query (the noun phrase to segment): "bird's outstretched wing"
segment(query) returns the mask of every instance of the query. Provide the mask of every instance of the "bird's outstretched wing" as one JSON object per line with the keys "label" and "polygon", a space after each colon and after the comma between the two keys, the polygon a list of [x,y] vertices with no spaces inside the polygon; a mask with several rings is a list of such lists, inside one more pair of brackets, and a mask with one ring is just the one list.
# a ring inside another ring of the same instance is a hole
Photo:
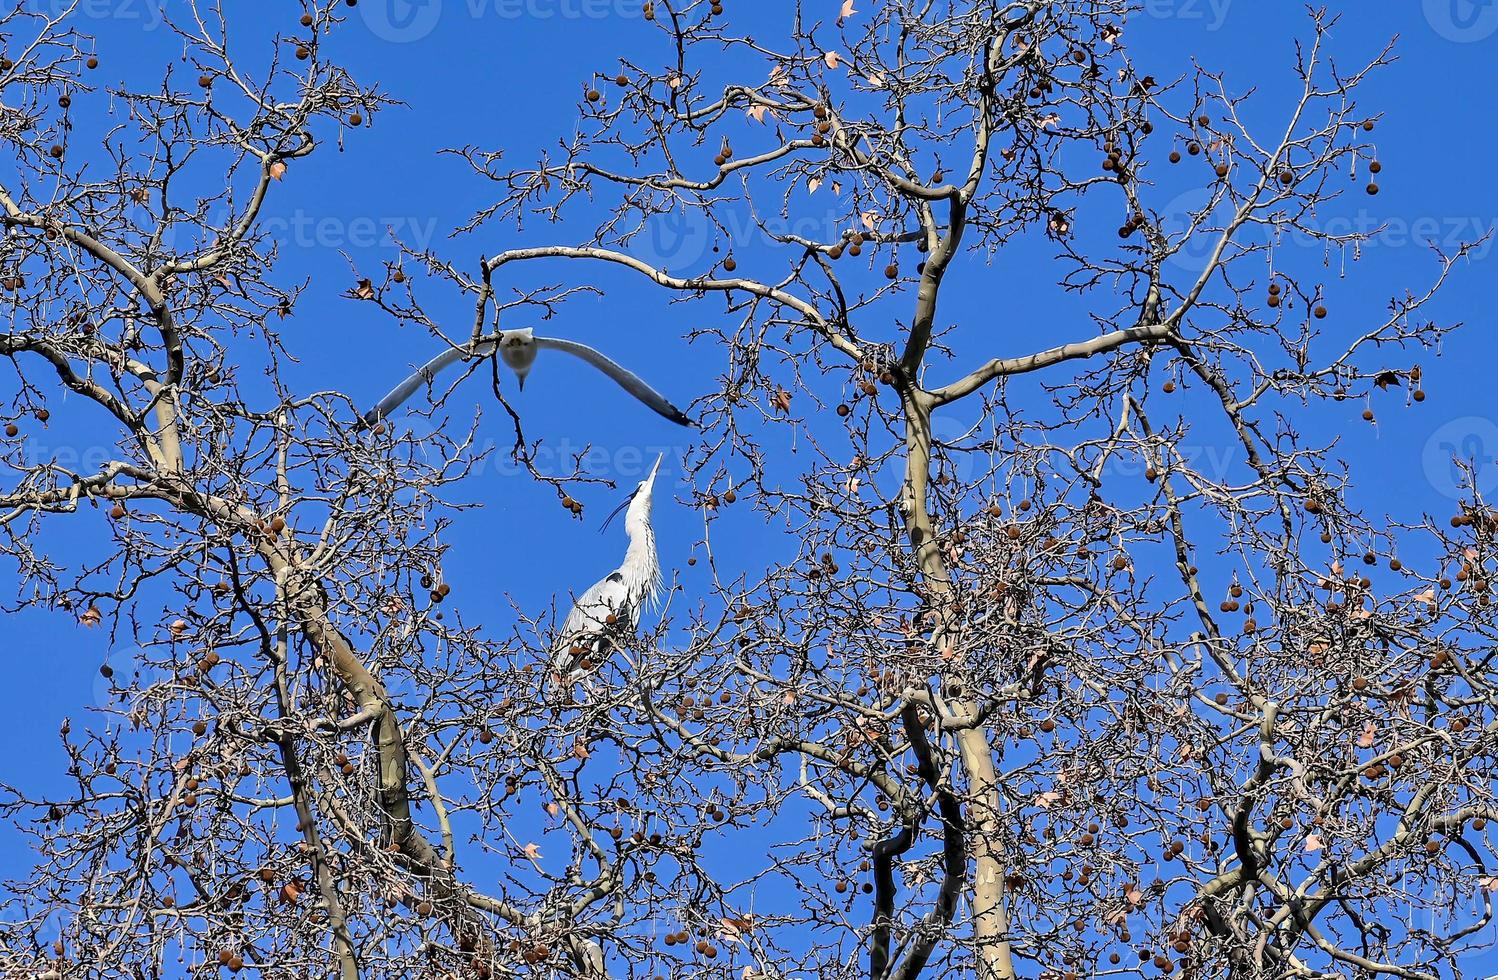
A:
{"label": "bird's outstretched wing", "polygon": [[410,398],[418,389],[433,382],[437,375],[450,366],[475,354],[484,355],[493,350],[493,342],[479,344],[476,348],[471,344],[449,348],[431,359],[415,372],[401,382],[377,403],[375,407],[365,413],[362,420],[365,426],[372,426],[390,415]]}
{"label": "bird's outstretched wing", "polygon": [[553,338],[535,337],[534,342],[539,349],[550,349],[565,352],[586,361],[607,375],[638,400],[669,421],[688,427],[695,427],[696,423],[636,375],[595,349],[576,342]]}
{"label": "bird's outstretched wing", "polygon": [[552,666],[562,676],[569,674],[583,654],[573,649],[580,646],[591,652],[599,635],[609,628],[608,617],[613,614],[618,622],[637,622],[638,610],[628,609],[628,590],[623,577],[619,572],[614,572],[591,587],[579,597],[563,623],[553,650]]}

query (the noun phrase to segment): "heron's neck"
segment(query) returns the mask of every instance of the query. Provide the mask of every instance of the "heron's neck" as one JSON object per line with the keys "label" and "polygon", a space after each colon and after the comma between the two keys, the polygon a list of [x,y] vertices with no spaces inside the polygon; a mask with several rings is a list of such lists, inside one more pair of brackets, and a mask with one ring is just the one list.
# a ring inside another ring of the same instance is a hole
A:
{"label": "heron's neck", "polygon": [[659,588],[660,571],[653,531],[647,519],[641,518],[628,521],[626,527],[629,543],[621,571],[625,574],[628,586],[633,590],[639,589],[652,594]]}

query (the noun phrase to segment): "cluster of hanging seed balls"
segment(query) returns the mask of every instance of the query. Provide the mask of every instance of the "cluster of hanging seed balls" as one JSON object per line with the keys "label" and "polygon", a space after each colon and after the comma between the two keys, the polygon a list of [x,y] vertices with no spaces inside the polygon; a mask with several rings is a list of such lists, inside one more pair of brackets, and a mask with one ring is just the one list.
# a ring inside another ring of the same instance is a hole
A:
{"label": "cluster of hanging seed balls", "polygon": [[[1103,164],[1104,170],[1112,171],[1119,167],[1120,153],[1112,146],[1111,142],[1104,147],[1110,152]],[[1281,167],[1277,176],[1281,184],[1288,187],[1294,184],[1296,177],[1294,171],[1287,167]],[[1187,154],[1194,157],[1202,154],[1203,148],[1199,140],[1193,139],[1187,142],[1186,147]],[[1216,163],[1214,170],[1218,178],[1225,178],[1231,170],[1227,160]],[[1382,172],[1382,163],[1375,158],[1368,165],[1370,175],[1374,178]],[[1365,189],[1369,195],[1377,195],[1381,189],[1376,180],[1371,178]],[[1173,149],[1168,158],[1170,163],[1177,164],[1183,160],[1181,152]],[[1361,122],[1361,129],[1365,132],[1372,132],[1375,128],[1375,123],[1372,119]],[[1199,116],[1196,122],[1204,127],[1211,123],[1208,116]],[[1120,180],[1125,179],[1125,173],[1120,172]]]}

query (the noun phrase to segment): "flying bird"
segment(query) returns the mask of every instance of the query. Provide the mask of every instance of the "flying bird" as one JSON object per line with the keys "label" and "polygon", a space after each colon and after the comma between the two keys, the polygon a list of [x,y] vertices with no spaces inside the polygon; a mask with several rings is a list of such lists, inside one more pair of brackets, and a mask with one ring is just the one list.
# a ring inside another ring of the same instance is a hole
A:
{"label": "flying bird", "polygon": [[621,509],[625,511],[625,529],[629,542],[623,561],[617,569],[591,587],[578,598],[563,623],[552,652],[552,667],[560,677],[565,678],[584,668],[582,661],[603,648],[609,631],[627,625],[630,631],[637,629],[644,605],[658,603],[662,590],[662,578],[651,521],[653,485],[663,458],[660,454],[646,477],[605,522],[605,529]]}
{"label": "flying bird", "polygon": [[581,359],[605,374],[631,395],[661,416],[676,424],[693,427],[696,423],[640,378],[597,350],[586,345],[556,338],[536,337],[532,328],[502,331],[498,338],[452,347],[434,357],[393,389],[362,417],[368,427],[389,416],[423,386],[432,383],[439,374],[455,363],[475,357],[486,357],[498,351],[502,360],[515,371],[522,389],[539,352],[543,350],[557,350]]}

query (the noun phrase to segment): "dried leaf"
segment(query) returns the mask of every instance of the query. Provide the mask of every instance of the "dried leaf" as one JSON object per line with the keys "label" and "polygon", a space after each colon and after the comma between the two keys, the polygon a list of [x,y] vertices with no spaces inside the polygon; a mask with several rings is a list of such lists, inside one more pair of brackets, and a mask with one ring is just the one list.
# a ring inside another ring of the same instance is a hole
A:
{"label": "dried leaf", "polygon": [[278,181],[282,180],[287,170],[287,165],[282,161],[277,160],[268,167],[268,173],[271,178]]}
{"label": "dried leaf", "polygon": [[829,69],[838,69],[841,58],[837,52],[833,51],[829,51],[824,54],[823,61]]}
{"label": "dried leaf", "polygon": [[1308,834],[1305,841],[1304,849],[1308,852],[1315,852],[1324,848],[1324,843],[1318,835],[1314,834]]}
{"label": "dried leaf", "polygon": [[789,413],[792,398],[791,393],[782,387],[778,387],[772,401],[772,407],[777,411],[783,413]]}
{"label": "dried leaf", "polygon": [[766,107],[762,105],[753,105],[747,111],[747,115],[756,122],[763,124],[766,111]]}
{"label": "dried leaf", "polygon": [[812,177],[808,179],[807,188],[809,193],[815,193],[822,184],[822,179],[818,177]]}
{"label": "dried leaf", "polygon": [[843,0],[838,20],[839,24],[857,12],[854,6],[854,0]]}
{"label": "dried leaf", "polygon": [[371,300],[374,296],[374,291],[371,280],[367,279],[363,279],[359,281],[355,293],[356,297],[363,300]]}
{"label": "dried leaf", "polygon": [[748,919],[736,917],[720,917],[719,921],[722,927],[720,935],[726,942],[737,943],[742,941],[741,937],[750,931],[752,924]]}
{"label": "dried leaf", "polygon": [[1366,722],[1358,739],[1358,745],[1362,748],[1369,748],[1374,744],[1377,730],[1375,723],[1371,720]]}

